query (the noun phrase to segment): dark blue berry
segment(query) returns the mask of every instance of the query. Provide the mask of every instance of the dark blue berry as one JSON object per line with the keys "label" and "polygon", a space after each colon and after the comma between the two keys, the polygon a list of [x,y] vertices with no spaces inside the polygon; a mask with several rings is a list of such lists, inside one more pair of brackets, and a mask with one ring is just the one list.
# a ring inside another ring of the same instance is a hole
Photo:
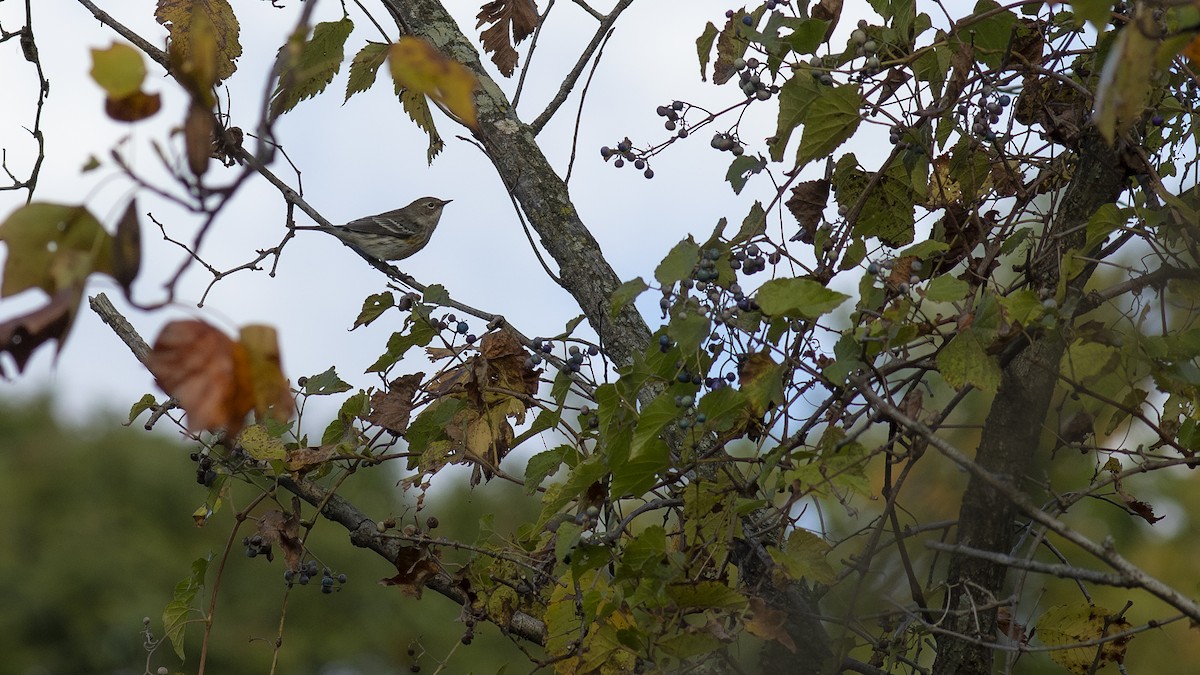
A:
{"label": "dark blue berry", "polygon": [[671,344],[671,340],[668,336],[664,334],[665,335],[660,335],[659,342],[660,347],[669,347]]}
{"label": "dark blue berry", "polygon": [[469,326],[466,321],[461,321],[457,323],[456,329],[459,334],[466,334],[469,330]]}
{"label": "dark blue berry", "polygon": [[753,26],[753,20],[751,16],[745,15],[742,19],[742,23],[747,26]]}

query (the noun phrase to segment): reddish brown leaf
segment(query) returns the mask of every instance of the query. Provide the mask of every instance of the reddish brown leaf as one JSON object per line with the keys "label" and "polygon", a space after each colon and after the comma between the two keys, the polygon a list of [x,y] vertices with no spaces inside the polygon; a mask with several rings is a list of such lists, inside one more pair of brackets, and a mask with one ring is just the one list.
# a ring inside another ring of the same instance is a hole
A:
{"label": "reddish brown leaf", "polygon": [[799,183],[792,190],[792,196],[786,201],[785,205],[800,224],[801,230],[793,239],[807,243],[811,243],[822,220],[824,210],[828,203],[830,188],[830,181],[825,179],[818,179]]}
{"label": "reddish brown leaf", "polygon": [[185,146],[189,168],[195,176],[200,177],[206,172],[213,150],[213,121],[211,112],[195,101],[189,108],[184,127]]}
{"label": "reddish brown leaf", "polygon": [[163,391],[177,399],[188,414],[188,431],[227,429],[233,436],[241,429],[246,415],[254,406],[254,392],[247,355],[244,347],[215,328],[195,319],[167,323],[145,362]]}
{"label": "reddish brown leaf", "polygon": [[[60,346],[69,331],[81,296],[81,289],[65,289],[53,295],[47,304],[31,312],[0,323],[0,353],[9,352],[16,363],[18,373],[22,372],[33,352],[41,345],[50,340],[59,340]],[[8,374],[0,369],[0,376],[7,378]]]}
{"label": "reddish brown leaf", "polygon": [[105,105],[105,112],[112,119],[123,122],[135,122],[153,116],[161,109],[161,98],[158,93],[148,94],[140,90],[120,99],[106,98]]}
{"label": "reddish brown leaf", "polygon": [[263,541],[264,552],[270,561],[274,559],[269,547],[276,545],[284,552],[284,558],[288,569],[294,571],[298,570],[303,556],[303,545],[299,533],[299,499],[293,496],[292,512],[287,515],[277,510],[268,511],[257,519],[257,530]]}
{"label": "reddish brown leaf", "polygon": [[431,552],[423,548],[409,546],[401,549],[395,562],[398,573],[392,577],[380,580],[380,584],[387,586],[398,586],[406,594],[415,598],[420,598],[425,583],[439,573],[440,566]]}
{"label": "reddish brown leaf", "polygon": [[403,435],[408,426],[412,410],[424,376],[423,372],[403,376],[392,381],[387,391],[375,393],[371,398],[371,410],[365,419],[398,435]]}
{"label": "reddish brown leaf", "polygon": [[510,77],[515,70],[518,60],[518,55],[514,47],[530,35],[538,25],[539,19],[536,3],[532,0],[495,0],[484,5],[477,16],[477,28],[489,23],[493,25],[480,33],[485,52],[491,53],[492,60],[505,77]]}

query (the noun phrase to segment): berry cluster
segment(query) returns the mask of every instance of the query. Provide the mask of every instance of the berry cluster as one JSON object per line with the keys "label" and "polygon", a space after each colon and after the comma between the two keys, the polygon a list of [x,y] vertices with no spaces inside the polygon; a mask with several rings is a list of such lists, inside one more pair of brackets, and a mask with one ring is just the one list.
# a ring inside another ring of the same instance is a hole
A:
{"label": "berry cluster", "polygon": [[636,170],[644,170],[643,175],[648,179],[654,178],[654,171],[649,168],[645,159],[634,149],[630,140],[627,138],[617,144],[615,149],[605,146],[601,147],[600,152],[602,157],[606,162],[612,159],[614,167],[621,168],[631,161]]}
{"label": "berry cluster", "polygon": [[[918,258],[908,261],[908,270],[910,275],[906,281],[900,281],[896,286],[896,290],[903,295],[908,292],[910,288],[921,281],[920,273],[923,268],[923,263]],[[867,271],[871,276],[892,278],[896,260],[888,258],[877,262],[873,261],[868,264]]]}
{"label": "berry cluster", "polygon": [[728,133],[716,133],[710,142],[712,148],[722,151],[729,151],[735,156],[741,156],[744,152],[744,145],[732,135]]}
{"label": "berry cluster", "polygon": [[[743,273],[747,275],[753,275],[766,269],[767,264],[767,260],[763,255],[760,247],[756,244],[751,243],[740,251],[734,253],[733,259],[731,265],[735,264],[734,269],[740,268]],[[771,264],[775,264],[779,261],[778,254],[772,254]]]}
{"label": "berry cluster", "polygon": [[[322,593],[329,594],[337,590],[348,581],[345,573],[336,575],[327,567],[322,570],[315,560],[310,560],[295,571],[289,569],[284,572],[284,580],[287,586],[291,588],[294,584],[307,585],[317,576],[320,569],[320,587]],[[335,586],[335,581],[340,585]]]}
{"label": "berry cluster", "polygon": [[859,20],[856,29],[852,31],[849,40],[849,45],[854,48],[855,57],[867,57],[862,68],[869,74],[877,73],[881,68],[881,62],[877,55],[878,46],[875,40],[871,39],[867,33],[868,23],[864,20]]}
{"label": "berry cluster", "polygon": [[[586,351],[577,345],[570,345],[567,350],[567,356],[565,360],[567,371],[574,373],[578,373],[591,358],[600,355],[600,349],[595,345],[588,345]],[[542,354],[552,354],[554,346],[552,341],[538,337],[531,342],[535,352],[526,359],[524,366],[528,369],[533,369],[542,363],[543,359]]]}
{"label": "berry cluster", "polygon": [[431,318],[430,322],[433,328],[440,331],[452,330],[454,336],[450,339],[454,340],[459,336],[463,336],[464,343],[468,345],[474,344],[478,339],[476,335],[470,332],[469,324],[465,321],[457,319],[455,315],[451,313],[444,316],[440,319],[435,319]]}
{"label": "berry cluster", "polygon": [[196,479],[197,483],[206,487],[211,487],[217,476],[211,457],[206,453],[193,452],[189,456],[192,461],[197,462],[196,475]]}
{"label": "berry cluster", "polygon": [[993,142],[997,137],[991,126],[1000,122],[1002,112],[1012,103],[1011,95],[997,92],[991,85],[984,85],[981,89],[977,104],[977,109],[972,116],[970,101],[965,101],[959,104],[957,112],[965,121],[968,117],[972,117],[971,130],[973,134]]}
{"label": "berry cluster", "polygon": [[685,122],[680,114],[685,108],[685,104],[681,101],[675,100],[668,106],[657,106],[656,111],[657,115],[661,117],[665,117],[664,128],[669,131],[675,131],[682,123],[683,127],[679,129],[678,136],[681,138],[686,138],[688,134]]}
{"label": "berry cluster", "polygon": [[265,556],[269,562],[273,560],[272,548],[270,543],[264,540],[263,536],[255,535],[243,538],[242,543],[245,548],[245,555],[249,558],[254,558],[260,555]]}
{"label": "berry cluster", "polygon": [[752,57],[747,59],[738,58],[733,61],[733,67],[739,74],[739,86],[746,96],[762,101],[769,100],[773,94],[777,94],[780,88],[776,85],[768,85],[761,80],[765,68],[757,58]]}

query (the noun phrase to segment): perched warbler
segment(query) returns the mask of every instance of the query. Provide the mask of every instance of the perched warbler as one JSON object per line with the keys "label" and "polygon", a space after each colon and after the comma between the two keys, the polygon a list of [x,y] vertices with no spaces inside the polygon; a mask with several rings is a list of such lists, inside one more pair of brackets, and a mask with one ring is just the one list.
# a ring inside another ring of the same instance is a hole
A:
{"label": "perched warbler", "polygon": [[452,201],[433,197],[421,197],[403,208],[354,220],[340,226],[295,226],[295,229],[318,230],[334,235],[344,243],[360,253],[379,260],[392,261],[408,258],[426,246],[439,222],[444,206]]}

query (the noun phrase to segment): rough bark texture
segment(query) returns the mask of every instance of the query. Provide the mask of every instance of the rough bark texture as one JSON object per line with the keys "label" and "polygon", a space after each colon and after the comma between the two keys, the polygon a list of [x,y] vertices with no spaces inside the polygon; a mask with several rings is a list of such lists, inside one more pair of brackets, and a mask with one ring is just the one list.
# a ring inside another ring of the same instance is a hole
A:
{"label": "rough bark texture", "polygon": [[[1054,330],[1035,338],[1004,367],[1001,383],[989,413],[976,454],[976,462],[988,471],[1011,477],[1013,485],[1020,486],[1020,477],[1032,463],[1057,382],[1059,364],[1067,343],[1062,330]],[[995,602],[1005,598],[1007,566],[958,553],[951,558],[947,582],[947,619],[942,627],[972,639],[941,635],[933,675],[971,675],[991,673],[995,653],[988,643],[997,637]],[[1116,199],[1124,186],[1125,171],[1118,154],[1093,131],[1081,141],[1076,171],[1057,210],[1039,257],[1031,264],[1030,274],[1035,287],[1053,289],[1057,285],[1062,256],[1067,250],[1084,246],[1086,221],[1097,208]],[[974,476],[968,485],[959,513],[958,544],[988,551],[1010,553],[1017,532],[1014,521],[1017,511],[1011,502]],[[1089,274],[1085,273],[1071,281],[1069,293],[1077,297]]]}
{"label": "rough bark texture", "polygon": [[571,200],[567,186],[554,170],[536,142],[532,128],[518,117],[502,90],[488,75],[471,40],[465,36],[439,0],[382,0],[400,26],[431,41],[438,48],[473,71],[481,82],[475,98],[478,110],[479,129],[473,133],[484,146],[504,183],[517,200],[545,249],[558,265],[562,287],[573,296],[600,338],[607,352],[619,363],[627,363],[650,343],[650,330],[633,306],[629,305],[614,318],[609,311],[611,294],[621,282],[603,255],[597,242],[582,221]]}

